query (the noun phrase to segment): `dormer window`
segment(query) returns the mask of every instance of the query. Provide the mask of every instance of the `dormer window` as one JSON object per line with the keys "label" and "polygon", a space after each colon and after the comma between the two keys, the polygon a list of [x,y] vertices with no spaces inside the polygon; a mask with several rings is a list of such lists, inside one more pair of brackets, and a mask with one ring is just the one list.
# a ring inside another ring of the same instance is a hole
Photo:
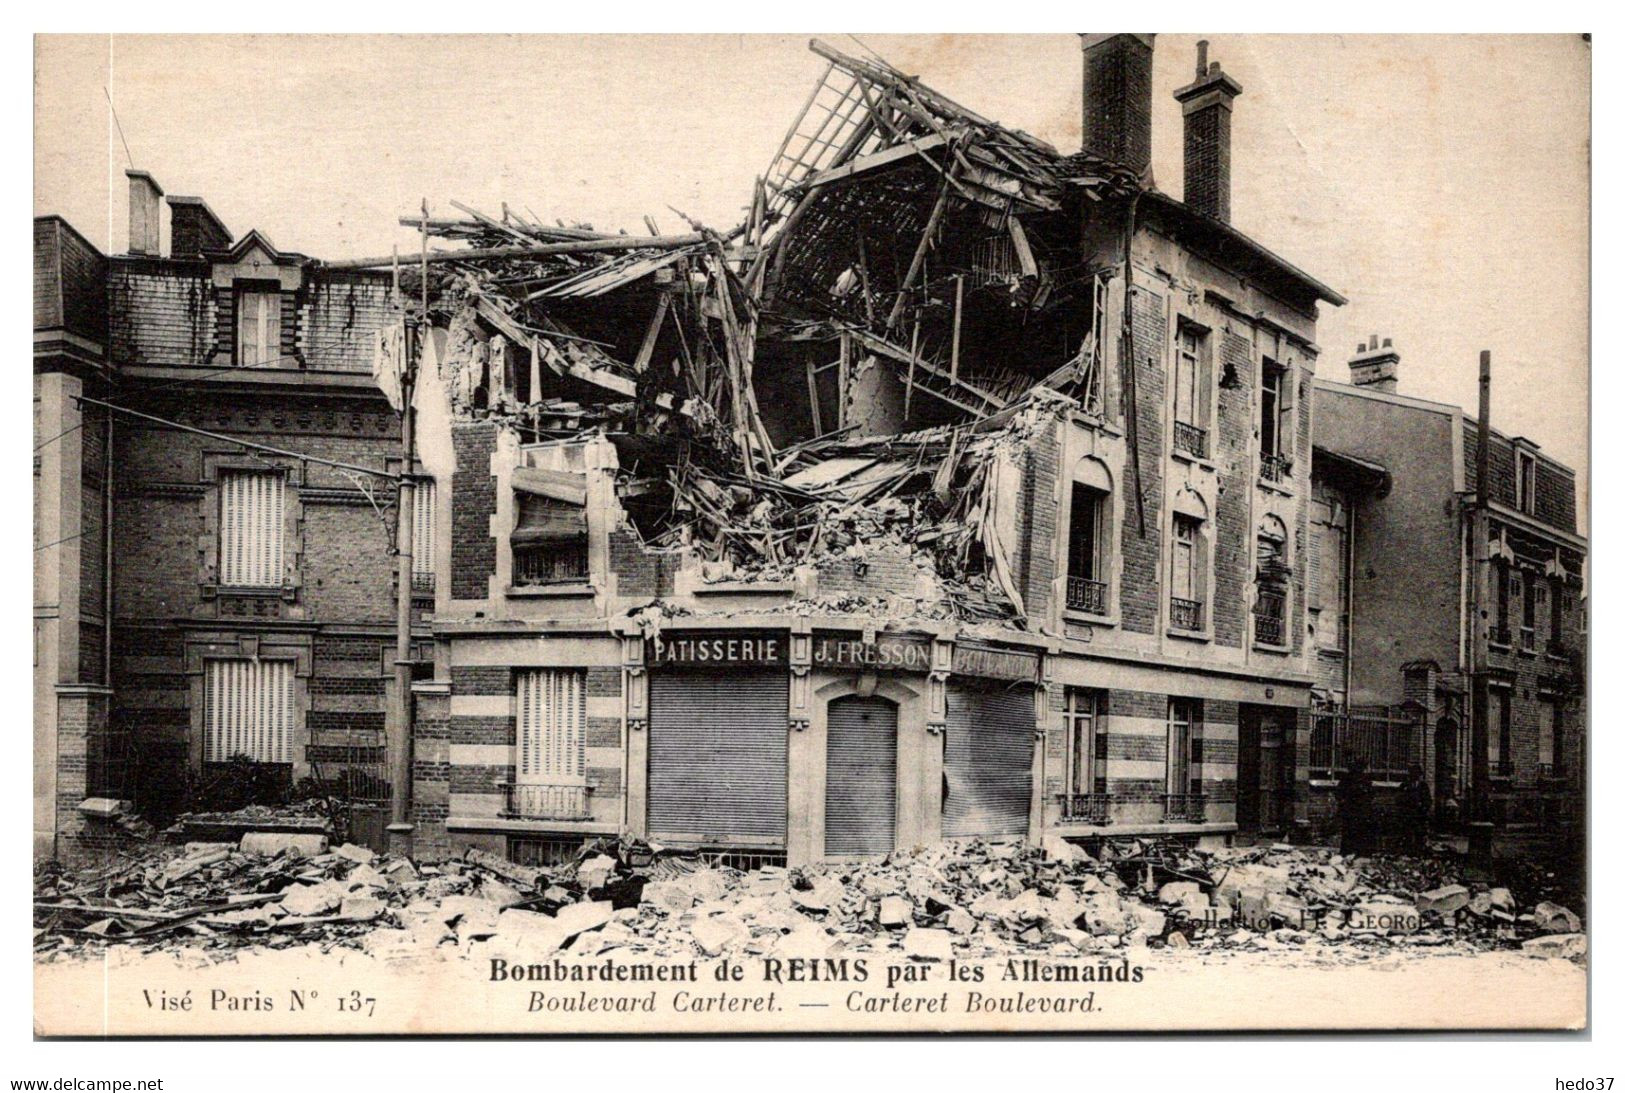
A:
{"label": "dormer window", "polygon": [[1535,477],[1536,460],[1533,453],[1521,450],[1516,452],[1516,507],[1520,511],[1531,515],[1534,511]]}
{"label": "dormer window", "polygon": [[251,285],[237,289],[236,298],[237,322],[236,361],[240,367],[275,367],[279,360],[281,319],[281,293],[274,287]]}

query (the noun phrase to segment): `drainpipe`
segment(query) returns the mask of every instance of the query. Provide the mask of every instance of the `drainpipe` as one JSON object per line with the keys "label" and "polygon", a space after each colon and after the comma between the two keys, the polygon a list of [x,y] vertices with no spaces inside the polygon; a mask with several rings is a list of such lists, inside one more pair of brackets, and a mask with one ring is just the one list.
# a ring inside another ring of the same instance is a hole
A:
{"label": "drainpipe", "polygon": [[1472,604],[1469,621],[1469,704],[1472,819],[1476,822],[1488,819],[1488,779],[1490,758],[1488,754],[1488,702],[1482,686],[1482,673],[1485,666],[1483,606],[1488,554],[1489,468],[1491,424],[1491,352],[1483,349],[1480,354],[1478,422],[1475,457],[1477,478],[1472,518],[1469,583]]}

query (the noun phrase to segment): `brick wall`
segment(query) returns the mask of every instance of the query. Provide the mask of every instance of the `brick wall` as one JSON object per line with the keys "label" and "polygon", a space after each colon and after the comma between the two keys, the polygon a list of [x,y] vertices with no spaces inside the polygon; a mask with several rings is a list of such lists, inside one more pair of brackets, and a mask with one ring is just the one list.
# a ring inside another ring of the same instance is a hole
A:
{"label": "brick wall", "polygon": [[457,465],[452,477],[452,522],[451,597],[458,599],[485,599],[489,593],[489,578],[495,574],[496,544],[489,525],[497,504],[495,482],[490,471],[490,459],[495,450],[498,428],[487,422],[453,423],[452,440]]}
{"label": "brick wall", "polygon": [[55,217],[39,217],[34,220],[34,321],[36,329],[61,328],[100,343],[105,341],[107,330],[107,302],[105,288],[107,261],[99,251],[63,221]]}
{"label": "brick wall", "polygon": [[338,371],[371,372],[375,332],[385,323],[389,315],[389,277],[358,272],[334,271],[311,276],[300,303],[299,348],[307,368]]}
{"label": "brick wall", "polygon": [[630,598],[655,598],[669,596],[675,593],[675,575],[681,562],[678,555],[647,550],[633,531],[625,528],[612,530],[609,536],[610,568],[617,576],[617,587],[619,595]]}
{"label": "brick wall", "polygon": [[449,809],[450,777],[449,752],[449,698],[444,695],[420,695],[415,696],[413,735],[413,792],[412,796],[413,848],[415,855],[422,861],[439,861],[451,855],[446,825]]}
{"label": "brick wall", "polygon": [[1213,603],[1211,608],[1213,636],[1217,644],[1239,649],[1246,639],[1248,595],[1253,578],[1249,563],[1255,524],[1252,518],[1253,487],[1251,481],[1254,432],[1252,395],[1257,383],[1252,342],[1240,333],[1221,331],[1215,333],[1216,378],[1234,372],[1235,382],[1218,388],[1218,414],[1213,457],[1220,478],[1214,514]]}
{"label": "brick wall", "polygon": [[1023,454],[1021,492],[1018,507],[1018,526],[1021,530],[1018,547],[1012,559],[1028,619],[1038,626],[1047,618],[1056,574],[1056,545],[1060,504],[1057,492],[1060,455],[1059,431],[1063,425],[1053,418],[1044,424],[1032,438]]}
{"label": "brick wall", "polygon": [[1230,182],[1231,136],[1230,109],[1214,104],[1186,116],[1184,126],[1184,202],[1194,209],[1228,222],[1230,218]]}
{"label": "brick wall", "polygon": [[[1536,452],[1534,517],[1561,530],[1576,531],[1576,486],[1573,474],[1557,466]],[[1516,492],[1514,447],[1510,441],[1492,429],[1489,466],[1491,484],[1490,499],[1516,509]],[[1469,492],[1477,491],[1477,424],[1471,420],[1463,420],[1463,453],[1466,487]]]}
{"label": "brick wall", "polygon": [[[1132,309],[1135,392],[1134,419],[1138,435],[1139,461],[1138,482],[1132,457],[1125,469],[1126,494],[1121,538],[1123,557],[1122,586],[1120,594],[1121,624],[1126,631],[1154,633],[1159,604],[1161,545],[1158,517],[1162,506],[1163,405],[1167,394],[1165,382],[1165,300],[1142,284],[1135,288]],[[1135,490],[1144,498],[1145,526],[1142,536],[1136,513]]]}

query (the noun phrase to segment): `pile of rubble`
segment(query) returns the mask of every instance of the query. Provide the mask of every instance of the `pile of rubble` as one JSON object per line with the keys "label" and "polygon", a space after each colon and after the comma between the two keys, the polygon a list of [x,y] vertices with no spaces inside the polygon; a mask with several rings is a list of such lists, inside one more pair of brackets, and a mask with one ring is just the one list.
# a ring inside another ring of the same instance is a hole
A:
{"label": "pile of rubble", "polygon": [[740,871],[634,842],[591,842],[568,864],[530,868],[473,850],[464,858],[424,867],[349,844],[330,849],[320,834],[247,833],[238,844],[192,843],[77,875],[48,869],[35,879],[36,955],[68,954],[116,942],[156,949],[182,944],[212,949],[306,945],[363,949],[378,956],[477,956],[486,945],[534,956],[604,954],[682,959],[723,955],[822,958],[846,952],[889,953],[925,961],[1026,955],[1111,957],[1139,947],[1205,950],[1339,949],[1385,951],[1397,946],[1447,947],[1462,951],[1503,948],[1562,958],[1584,955],[1586,941],[1580,916],[1549,900],[1526,907],[1506,888],[1456,883],[1436,859],[1347,859],[1323,849],[1278,847],[1201,853],[1171,842],[1108,840],[1095,856],[1058,838],[1038,847],[981,843],[934,847],[876,861]]}

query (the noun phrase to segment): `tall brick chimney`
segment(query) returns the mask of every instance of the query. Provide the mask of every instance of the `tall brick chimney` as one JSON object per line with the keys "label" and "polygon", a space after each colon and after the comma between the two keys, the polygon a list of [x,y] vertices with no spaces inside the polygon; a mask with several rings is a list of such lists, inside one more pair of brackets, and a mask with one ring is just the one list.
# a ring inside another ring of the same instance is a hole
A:
{"label": "tall brick chimney", "polygon": [[177,258],[197,258],[206,250],[219,250],[228,247],[232,240],[230,231],[201,198],[189,196],[169,196],[167,201],[171,209],[171,256]]}
{"label": "tall brick chimney", "polygon": [[1234,100],[1243,91],[1238,82],[1221,72],[1219,63],[1207,61],[1208,41],[1198,42],[1195,81],[1173,92],[1184,109],[1184,202],[1196,210],[1228,224],[1231,212],[1231,118]]}
{"label": "tall brick chimney", "polygon": [[158,255],[160,251],[160,200],[164,192],[150,173],[130,168],[125,172],[129,180],[129,226],[128,253],[135,255]]}
{"label": "tall brick chimney", "polygon": [[1356,352],[1349,362],[1351,381],[1354,385],[1390,393],[1397,391],[1397,367],[1401,357],[1393,347],[1391,338],[1380,339],[1373,333],[1368,342],[1360,343]]}
{"label": "tall brick chimney", "polygon": [[1083,100],[1083,150],[1124,165],[1143,177],[1151,159],[1152,66],[1155,34],[1082,34],[1084,61]]}

